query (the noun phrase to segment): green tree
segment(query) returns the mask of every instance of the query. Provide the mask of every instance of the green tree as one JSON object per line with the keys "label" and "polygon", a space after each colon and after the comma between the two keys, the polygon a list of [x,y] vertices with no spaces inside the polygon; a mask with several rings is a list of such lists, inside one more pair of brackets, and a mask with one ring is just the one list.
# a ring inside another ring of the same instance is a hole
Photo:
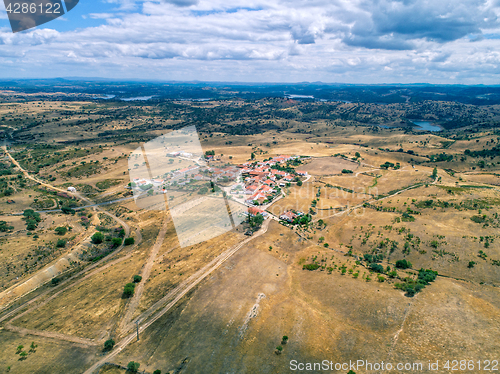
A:
{"label": "green tree", "polygon": [[158,369],[154,371],[153,374],[161,374],[161,370]]}
{"label": "green tree", "polygon": [[24,351],[20,352],[20,354],[21,358],[19,359],[23,360],[27,358],[28,354],[27,352]]}
{"label": "green tree", "polygon": [[65,247],[67,242],[65,241],[67,240],[62,239],[58,239],[56,246],[59,248],[61,248]]}
{"label": "green tree", "polygon": [[114,248],[118,247],[122,244],[123,240],[122,239],[118,237],[114,237],[113,239],[112,237],[112,247]]}
{"label": "green tree", "polygon": [[126,298],[128,298],[134,295],[135,289],[135,284],[133,283],[127,283],[124,287],[123,296]]}
{"label": "green tree", "polygon": [[135,239],[132,237],[128,237],[130,238],[126,238],[124,241],[124,245],[133,245],[135,243]]}
{"label": "green tree", "polygon": [[264,217],[260,214],[257,214],[253,217],[249,217],[249,223],[252,228],[256,227],[260,227],[264,221]]}
{"label": "green tree", "polygon": [[133,373],[136,373],[138,370],[140,366],[140,364],[136,362],[132,361],[130,362],[129,362],[127,366],[127,370]]}
{"label": "green tree", "polygon": [[468,268],[472,268],[475,266],[476,262],[473,261],[469,261],[468,266]]}
{"label": "green tree", "polygon": [[303,185],[303,183],[300,179],[298,182],[297,180],[297,186],[299,186],[299,187]]}
{"label": "green tree", "polygon": [[115,344],[115,341],[113,339],[109,339],[105,341],[104,346],[104,351],[111,351],[113,348]]}
{"label": "green tree", "polygon": [[57,235],[61,235],[61,236],[66,234],[67,232],[67,228],[65,227],[57,227],[55,230],[55,231]]}
{"label": "green tree", "polygon": [[66,206],[63,206],[61,209],[61,211],[65,214],[70,214],[74,215],[76,212],[75,210],[70,207]]}
{"label": "green tree", "polygon": [[278,354],[278,355],[282,353],[283,349],[284,348],[280,345],[276,347],[276,354]]}
{"label": "green tree", "polygon": [[19,345],[17,348],[17,350],[16,354],[20,354],[24,347],[23,345]]}
{"label": "green tree", "polygon": [[30,346],[30,352],[35,352],[37,347],[38,346],[34,343],[36,342],[32,342]]}
{"label": "green tree", "polygon": [[382,265],[374,263],[370,264],[370,269],[378,273],[384,273],[384,267]]}
{"label": "green tree", "polygon": [[438,175],[438,172],[436,166],[433,170],[431,178],[434,180],[436,180]]}
{"label": "green tree", "polygon": [[99,244],[103,242],[104,238],[104,234],[100,232],[97,232],[91,237],[92,243],[97,244]]}
{"label": "green tree", "polygon": [[142,278],[142,276],[138,275],[134,275],[133,277],[133,281],[134,283],[138,283],[141,282]]}
{"label": "green tree", "polygon": [[287,337],[289,336],[284,335],[282,338],[282,343],[280,344],[284,345],[287,344],[289,338]]}
{"label": "green tree", "polygon": [[412,266],[411,262],[410,262],[405,259],[401,260],[396,261],[396,268],[405,269],[411,268]]}
{"label": "green tree", "polygon": [[251,153],[251,159],[254,160],[255,158],[255,154],[253,153]]}

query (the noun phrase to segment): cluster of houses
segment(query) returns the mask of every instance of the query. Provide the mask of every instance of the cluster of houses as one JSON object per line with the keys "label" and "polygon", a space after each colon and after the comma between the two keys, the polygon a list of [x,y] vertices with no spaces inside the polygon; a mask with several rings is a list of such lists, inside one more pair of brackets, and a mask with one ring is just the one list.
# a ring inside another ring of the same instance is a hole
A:
{"label": "cluster of houses", "polygon": [[[298,158],[298,156],[292,156],[280,155],[266,161],[256,162],[249,162],[239,165],[245,186],[244,189],[240,188],[236,188],[231,191],[233,193],[243,193],[248,195],[244,202],[250,205],[261,205],[266,201],[270,201],[277,192],[277,188],[284,187],[295,180],[296,176],[285,171],[277,169],[276,165],[282,164],[294,159]],[[297,175],[306,176],[308,172],[296,171]]]}
{"label": "cluster of houses", "polygon": [[[258,209],[258,205],[262,205],[267,202],[271,202],[278,194],[279,189],[296,180],[298,176],[307,176],[308,172],[297,170],[293,172],[284,171],[277,165],[282,165],[289,161],[299,158],[299,156],[280,155],[265,161],[249,162],[236,166],[214,167],[206,167],[195,165],[172,172],[164,179],[155,179],[135,178],[131,187],[144,190],[151,189],[165,193],[167,184],[184,185],[193,180],[199,181],[206,180],[217,182],[240,182],[232,187],[231,194],[245,195],[245,203],[249,206],[248,215],[253,216],[260,214],[265,217],[269,214],[262,209]],[[287,211],[280,215],[280,219],[291,223],[304,213],[292,211]],[[186,152],[170,152],[167,156],[176,157],[191,157],[192,155]]]}

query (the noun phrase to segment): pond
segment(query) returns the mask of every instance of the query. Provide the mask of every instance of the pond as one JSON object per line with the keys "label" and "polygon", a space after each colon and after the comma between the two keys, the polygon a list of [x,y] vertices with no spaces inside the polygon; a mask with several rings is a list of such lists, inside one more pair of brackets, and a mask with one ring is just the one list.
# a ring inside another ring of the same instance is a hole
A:
{"label": "pond", "polygon": [[434,125],[430,122],[428,121],[413,121],[411,122],[417,126],[416,130],[428,131],[432,131],[434,132],[443,130],[438,126]]}

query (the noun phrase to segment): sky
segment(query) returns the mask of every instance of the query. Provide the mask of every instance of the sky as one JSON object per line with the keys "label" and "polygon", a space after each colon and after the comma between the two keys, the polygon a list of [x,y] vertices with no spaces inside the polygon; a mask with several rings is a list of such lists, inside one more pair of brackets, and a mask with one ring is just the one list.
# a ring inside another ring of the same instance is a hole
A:
{"label": "sky", "polygon": [[373,84],[382,83],[493,84],[500,84],[500,0],[183,0],[142,1],[138,0],[81,0],[77,6],[62,17],[33,29],[12,34],[3,2],[0,2],[0,79],[17,78],[89,77],[170,81],[281,82],[311,82]]}

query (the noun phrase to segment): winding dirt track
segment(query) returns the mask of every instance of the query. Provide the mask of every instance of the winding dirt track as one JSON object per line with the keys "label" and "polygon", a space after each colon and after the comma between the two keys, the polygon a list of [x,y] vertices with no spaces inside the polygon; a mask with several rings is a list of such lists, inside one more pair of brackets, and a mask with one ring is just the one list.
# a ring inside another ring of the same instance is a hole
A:
{"label": "winding dirt track", "polygon": [[119,325],[118,331],[120,332],[129,330],[131,326],[130,321],[140,302],[144,289],[146,283],[150,276],[151,271],[158,254],[158,252],[162,245],[168,228],[168,224],[170,221],[169,216],[165,215],[162,229],[159,233],[146,263],[141,273],[142,279],[138,284],[132,298],[126,306],[126,311]]}
{"label": "winding dirt track", "polygon": [[[0,317],[0,323],[13,318],[6,324],[5,328],[23,333],[53,338],[86,345],[93,345],[98,344],[91,340],[85,339],[63,334],[32,330],[25,329],[11,325],[12,322],[29,312],[44,305],[64,291],[82,282],[97,273],[130,257],[130,254],[107,263],[103,267],[102,265],[121,252],[124,247],[123,243],[110,255],[93,264],[54,287],[44,292],[9,312]],[[19,164],[10,154],[4,145],[2,148],[11,161],[18,167],[25,177],[51,189],[62,192],[68,192],[41,181],[31,175],[25,170]],[[95,209],[107,215],[120,224],[124,228],[126,236],[130,236],[130,228],[125,221],[99,207],[95,207]],[[135,233],[137,239],[135,244],[132,248],[138,245],[142,240],[142,236],[138,228]],[[32,289],[17,298],[1,309],[5,309],[16,300],[34,290]],[[88,202],[93,203],[91,200],[76,193],[75,195],[80,199]],[[59,290],[47,299],[43,299],[55,290]],[[87,274],[72,284],[71,282],[84,274]],[[41,271],[45,271],[42,269],[33,275],[34,276]]]}
{"label": "winding dirt track", "polygon": [[[183,282],[177,287],[166,295],[160,300],[133,321],[143,321],[143,323],[138,330],[141,333],[165,314],[184,296],[201,282],[209,275],[218,268],[241,248],[250,241],[266,233],[271,219],[267,219],[257,233],[234,246],[224,252],[196,273]],[[91,374],[97,371],[100,367],[118,354],[136,339],[136,332],[132,332],[117,343],[113,351],[108,354],[85,371],[84,374]]]}

